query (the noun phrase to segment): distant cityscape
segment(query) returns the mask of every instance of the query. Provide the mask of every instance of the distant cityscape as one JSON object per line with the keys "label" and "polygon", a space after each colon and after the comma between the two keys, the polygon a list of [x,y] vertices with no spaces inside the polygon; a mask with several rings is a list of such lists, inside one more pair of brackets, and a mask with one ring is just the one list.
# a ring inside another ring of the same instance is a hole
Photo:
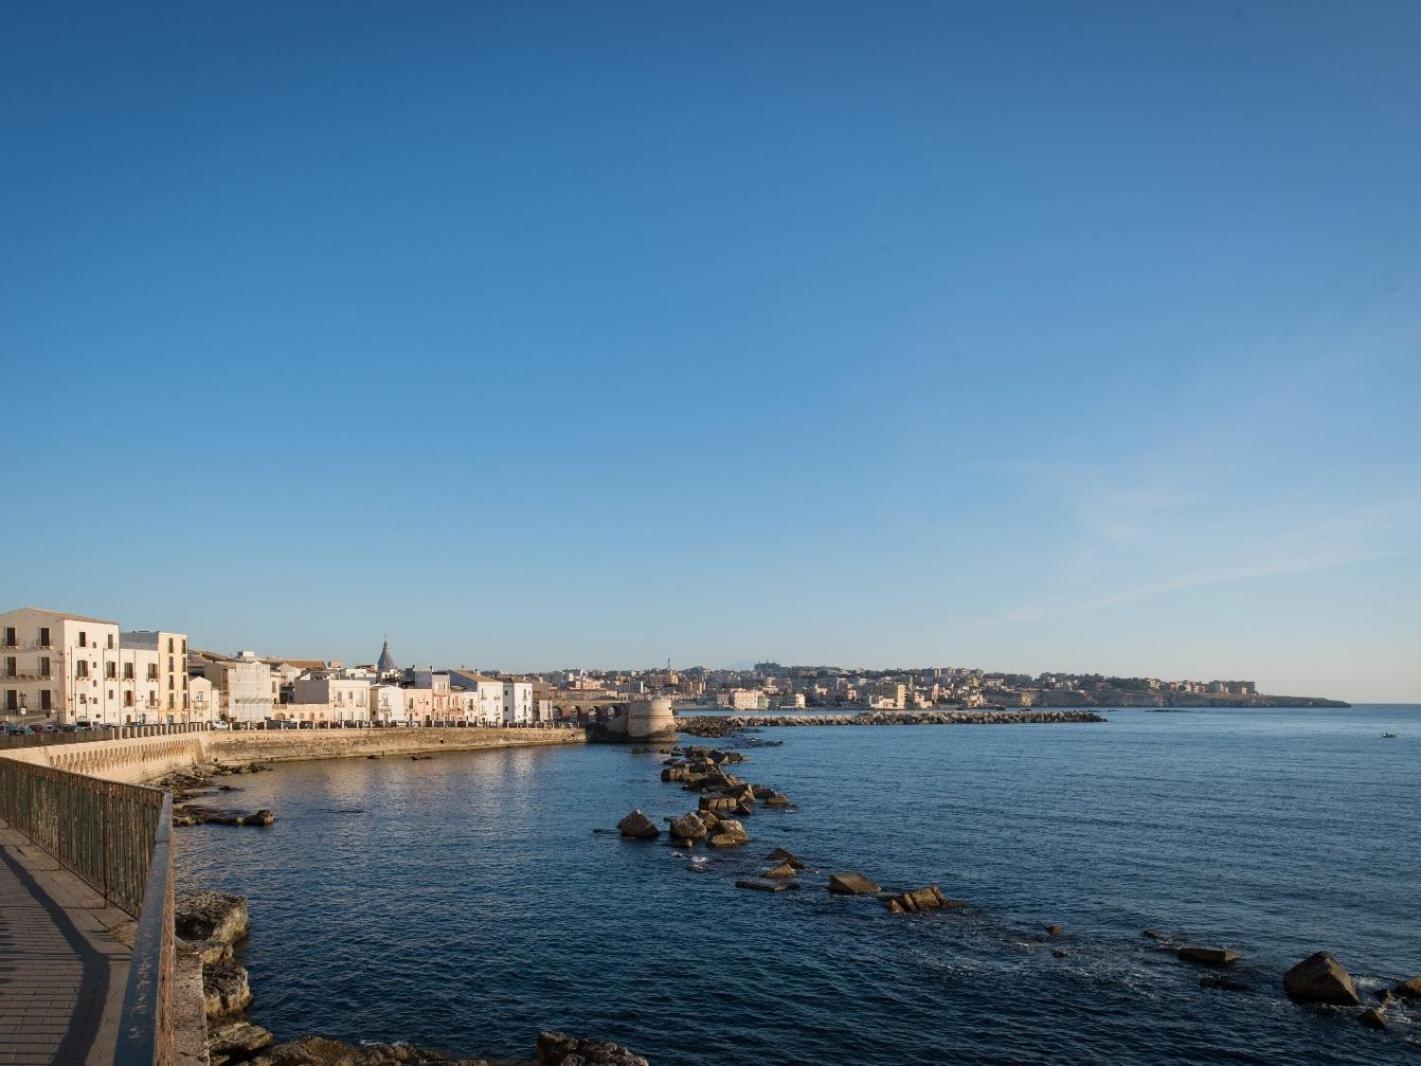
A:
{"label": "distant cityscape", "polygon": [[260,654],[249,650],[227,653],[191,648],[186,633],[166,630],[125,630],[117,621],[27,607],[0,613],[0,688],[6,720],[41,721],[64,727],[221,722],[250,726],[269,722],[303,725],[532,725],[594,718],[606,705],[649,696],[743,712],[816,707],[858,707],[880,711],[959,707],[1346,706],[1331,699],[1261,694],[1250,680],[1185,680],[1060,673],[1027,675],[951,666],[875,670],[762,662],[747,670],[695,667],[642,670],[567,669],[528,675],[468,667],[399,666],[387,641],[369,664]]}

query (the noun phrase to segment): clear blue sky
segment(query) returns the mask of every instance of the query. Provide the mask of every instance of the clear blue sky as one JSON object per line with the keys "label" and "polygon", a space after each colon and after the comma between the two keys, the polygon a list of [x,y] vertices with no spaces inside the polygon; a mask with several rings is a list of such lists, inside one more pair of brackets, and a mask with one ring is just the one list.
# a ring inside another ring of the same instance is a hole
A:
{"label": "clear blue sky", "polygon": [[525,668],[747,661],[926,664],[1256,679],[1267,689],[1362,699],[1421,697],[1421,4],[1197,3],[8,4],[0,15],[0,413],[7,464],[0,598],[187,630],[198,646],[369,661],[387,632],[399,659]]}

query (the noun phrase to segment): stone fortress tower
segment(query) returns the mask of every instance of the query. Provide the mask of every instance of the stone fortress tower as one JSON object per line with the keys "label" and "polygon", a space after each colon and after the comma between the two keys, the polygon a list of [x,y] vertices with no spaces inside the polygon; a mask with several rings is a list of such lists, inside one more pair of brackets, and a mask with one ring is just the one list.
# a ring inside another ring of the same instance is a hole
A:
{"label": "stone fortress tower", "polygon": [[593,739],[611,742],[644,743],[674,742],[676,738],[676,725],[670,698],[655,697],[633,700],[602,727],[593,734]]}

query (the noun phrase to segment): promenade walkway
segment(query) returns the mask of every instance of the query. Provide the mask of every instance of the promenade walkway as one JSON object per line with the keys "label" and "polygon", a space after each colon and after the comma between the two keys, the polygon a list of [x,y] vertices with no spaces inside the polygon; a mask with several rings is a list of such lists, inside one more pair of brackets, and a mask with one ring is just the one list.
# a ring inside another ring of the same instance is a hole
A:
{"label": "promenade walkway", "polygon": [[133,922],[35,845],[0,821],[0,1066],[107,1066],[111,1063],[127,973]]}

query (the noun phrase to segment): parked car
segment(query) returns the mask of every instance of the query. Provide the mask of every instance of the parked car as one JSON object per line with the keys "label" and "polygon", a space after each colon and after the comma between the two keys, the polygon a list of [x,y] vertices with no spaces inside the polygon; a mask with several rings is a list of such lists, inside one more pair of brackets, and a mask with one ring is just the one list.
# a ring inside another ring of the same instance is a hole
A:
{"label": "parked car", "polygon": [[12,723],[5,726],[5,734],[8,736],[27,736],[34,735],[34,730],[28,725]]}
{"label": "parked car", "polygon": [[228,722],[221,720],[210,722],[210,728],[214,730],[230,730],[231,726]]}

